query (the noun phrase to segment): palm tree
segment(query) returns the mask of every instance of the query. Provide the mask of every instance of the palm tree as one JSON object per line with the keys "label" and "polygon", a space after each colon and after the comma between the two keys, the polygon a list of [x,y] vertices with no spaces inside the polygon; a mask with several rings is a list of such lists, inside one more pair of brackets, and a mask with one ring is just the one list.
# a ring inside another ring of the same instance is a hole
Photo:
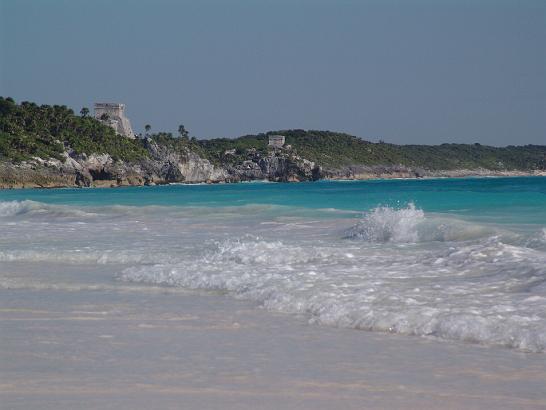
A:
{"label": "palm tree", "polygon": [[180,124],[178,128],[178,131],[180,138],[186,138],[186,140],[189,136],[189,132],[185,129],[184,125]]}
{"label": "palm tree", "polygon": [[145,128],[145,136],[148,137],[149,132],[151,129],[151,125],[147,124],[146,124],[144,128]]}
{"label": "palm tree", "polygon": [[85,118],[89,113],[89,109],[85,107],[83,107],[80,111],[81,116]]}

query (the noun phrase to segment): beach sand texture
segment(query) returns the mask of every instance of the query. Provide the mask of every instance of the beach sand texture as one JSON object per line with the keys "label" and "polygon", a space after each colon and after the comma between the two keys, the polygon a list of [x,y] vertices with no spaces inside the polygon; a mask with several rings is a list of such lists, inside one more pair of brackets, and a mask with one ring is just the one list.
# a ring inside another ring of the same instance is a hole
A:
{"label": "beach sand texture", "polygon": [[256,309],[248,303],[217,295],[206,295],[159,288],[142,292],[137,288],[122,291],[88,290],[75,293],[54,290],[30,291],[0,291],[0,345],[0,409],[178,409],[182,408],[233,409],[438,409],[546,409],[546,363],[540,354],[528,354],[506,349],[494,349],[461,343],[443,343],[419,338],[307,325],[305,321]]}

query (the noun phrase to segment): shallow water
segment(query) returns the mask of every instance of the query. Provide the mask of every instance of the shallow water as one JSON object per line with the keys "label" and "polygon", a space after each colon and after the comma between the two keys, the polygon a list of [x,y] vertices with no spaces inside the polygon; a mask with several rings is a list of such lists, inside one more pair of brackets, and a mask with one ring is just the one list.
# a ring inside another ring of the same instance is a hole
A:
{"label": "shallow water", "polygon": [[0,191],[0,288],[9,289],[83,291],[93,289],[125,289],[160,286],[210,290],[228,294],[273,311],[289,313],[316,324],[510,347],[522,351],[543,352],[546,348],[546,177],[424,180],[215,185],[105,189]]}

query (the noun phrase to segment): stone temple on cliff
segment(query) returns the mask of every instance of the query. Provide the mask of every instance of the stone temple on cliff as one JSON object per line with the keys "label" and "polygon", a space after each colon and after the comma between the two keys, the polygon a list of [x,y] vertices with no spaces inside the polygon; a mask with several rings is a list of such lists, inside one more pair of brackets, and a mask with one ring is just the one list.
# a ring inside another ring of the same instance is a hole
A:
{"label": "stone temple on cliff", "polygon": [[268,146],[276,148],[282,148],[285,143],[285,136],[281,135],[269,135],[268,142]]}
{"label": "stone temple on cliff", "polygon": [[133,139],[135,138],[129,119],[124,115],[125,104],[115,103],[94,103],[94,117],[112,128],[120,135]]}

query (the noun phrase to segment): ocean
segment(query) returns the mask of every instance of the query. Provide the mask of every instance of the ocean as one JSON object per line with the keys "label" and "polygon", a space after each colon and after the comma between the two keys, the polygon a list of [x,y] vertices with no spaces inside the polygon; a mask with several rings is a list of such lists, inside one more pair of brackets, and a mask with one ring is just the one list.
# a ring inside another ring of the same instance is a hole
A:
{"label": "ocean", "polygon": [[4,292],[29,291],[36,296],[59,290],[77,298],[78,292],[100,291],[153,292],[174,289],[198,290],[219,299],[227,297],[247,301],[255,308],[299,318],[313,325],[419,337],[442,343],[469,343],[541,354],[546,348],[546,178],[537,177],[406,180],[328,181],[289,184],[257,183],[207,185],[177,185],[107,189],[2,190],[0,194],[0,287]]}

